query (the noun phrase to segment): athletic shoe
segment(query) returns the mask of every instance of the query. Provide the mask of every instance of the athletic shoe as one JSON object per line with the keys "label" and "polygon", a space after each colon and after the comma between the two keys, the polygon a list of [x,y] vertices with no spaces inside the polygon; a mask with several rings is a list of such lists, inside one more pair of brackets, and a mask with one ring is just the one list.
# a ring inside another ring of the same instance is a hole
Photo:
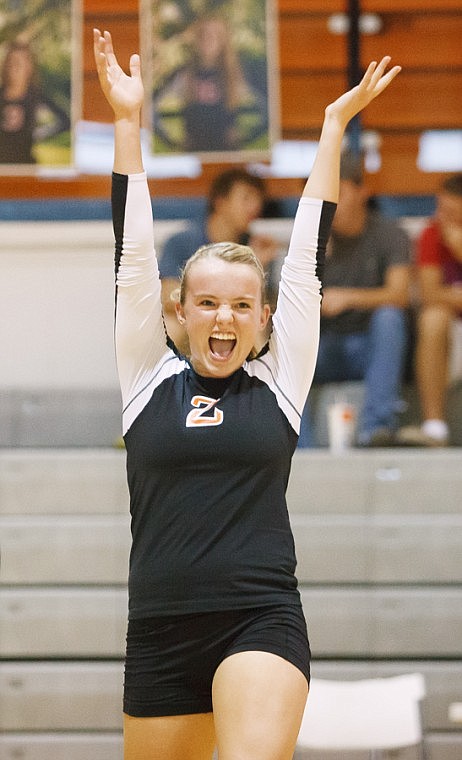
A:
{"label": "athletic shoe", "polygon": [[401,446],[438,448],[439,447],[447,447],[449,443],[448,437],[439,438],[429,435],[423,431],[421,427],[417,426],[406,426],[397,431],[396,436],[396,445]]}

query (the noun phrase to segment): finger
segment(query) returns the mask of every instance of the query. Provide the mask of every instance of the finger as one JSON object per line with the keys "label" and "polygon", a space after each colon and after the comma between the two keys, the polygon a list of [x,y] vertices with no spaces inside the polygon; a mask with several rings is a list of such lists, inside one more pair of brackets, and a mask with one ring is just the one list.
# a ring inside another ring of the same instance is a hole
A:
{"label": "finger", "polygon": [[387,67],[391,60],[391,56],[384,56],[377,65],[373,74],[372,79],[379,79],[384,73]]}
{"label": "finger", "polygon": [[98,29],[94,29],[94,57],[97,71],[101,84],[105,78],[106,74],[107,64],[106,56],[104,52],[104,39]]}
{"label": "finger", "polygon": [[104,33],[104,50],[109,66],[117,65],[117,59],[114,52],[111,33],[106,30]]}
{"label": "finger", "polygon": [[384,73],[387,66],[391,60],[391,56],[384,56],[380,62],[374,61],[370,62],[366,71],[360,84],[368,89],[374,89],[377,83]]}
{"label": "finger", "polygon": [[391,82],[400,72],[402,68],[401,66],[395,66],[391,69],[384,75],[382,77],[377,84],[375,88],[375,94],[380,94]]}
{"label": "finger", "polygon": [[391,60],[391,56],[385,56],[380,62],[377,67],[372,77],[372,84],[375,86],[383,76],[387,78],[391,71],[394,71],[392,79],[401,70],[401,66],[394,66],[390,71],[385,73],[386,69],[389,64]]}
{"label": "finger", "polygon": [[377,62],[372,60],[369,64],[366,70],[360,83],[360,86],[364,87],[368,87],[370,83],[375,70],[377,66]]}
{"label": "finger", "polygon": [[389,64],[391,60],[391,56],[384,56],[375,68],[371,77],[370,84],[371,89],[375,88],[382,77],[385,73],[386,69]]}
{"label": "finger", "polygon": [[141,65],[140,56],[137,54],[132,54],[130,58],[129,67],[131,76],[135,78],[141,78]]}
{"label": "finger", "polygon": [[103,50],[102,46],[104,43],[104,39],[102,38],[100,30],[94,27],[93,32],[93,46],[95,59],[98,60],[99,55]]}
{"label": "finger", "polygon": [[94,46],[95,58],[100,58],[102,54],[105,60],[106,56],[106,45],[104,37],[103,37],[98,29],[94,29]]}

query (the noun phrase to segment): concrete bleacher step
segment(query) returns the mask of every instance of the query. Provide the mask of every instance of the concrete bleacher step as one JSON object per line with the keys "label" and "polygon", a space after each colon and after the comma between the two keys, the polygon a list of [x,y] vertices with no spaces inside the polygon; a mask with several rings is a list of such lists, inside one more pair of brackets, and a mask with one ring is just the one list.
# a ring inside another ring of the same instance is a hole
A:
{"label": "concrete bleacher step", "polygon": [[365,515],[411,514],[426,515],[451,514],[460,515],[462,511],[462,451],[457,448],[428,450],[416,449],[391,448],[366,450],[352,449],[342,454],[335,455],[326,450],[298,450],[294,457],[287,495],[290,513],[326,515],[330,514]]}
{"label": "concrete bleacher step", "polygon": [[303,606],[308,625],[312,650],[320,657],[377,657],[386,658],[447,656],[456,659],[460,658],[460,643],[462,639],[462,588],[440,587],[436,589],[424,587],[409,587],[335,588],[322,586],[317,589],[302,587],[301,592]]}
{"label": "concrete bleacher step", "polygon": [[7,584],[115,584],[126,584],[128,571],[128,560],[130,541],[130,524],[128,514],[100,515],[80,515],[32,515],[0,517],[0,532],[3,558],[2,567],[2,583]]}
{"label": "concrete bleacher step", "polygon": [[2,707],[0,714],[0,731],[94,731],[105,732],[122,730],[122,697],[123,665],[121,661],[113,662],[44,662],[3,662],[0,669],[0,696]]}
{"label": "concrete bleacher step", "polygon": [[[458,742],[456,736],[453,740],[450,735],[445,734],[426,737],[425,746],[425,760],[461,760],[461,746]],[[352,750],[347,752],[328,752],[324,750],[310,750],[297,748],[293,756],[293,760],[371,760],[372,755],[369,751]],[[422,756],[419,747],[415,747],[400,748],[389,751],[385,753],[378,756],[387,760],[422,760]]]}
{"label": "concrete bleacher step", "polygon": [[[105,732],[120,730],[122,722],[121,712],[123,669],[123,662],[39,662],[5,662],[0,669],[0,697],[2,701],[2,711],[0,715],[0,731],[45,731],[50,730],[73,731],[78,729]],[[425,677],[427,693],[423,707],[424,718],[428,730],[450,731],[456,728],[449,716],[449,705],[460,698],[460,685],[462,677],[462,664],[439,660],[432,661],[413,659],[391,662],[376,660],[322,660],[315,657],[312,663],[312,673],[314,677],[346,680],[374,677],[384,677],[420,671]]]}
{"label": "concrete bleacher step", "polygon": [[2,590],[0,601],[0,636],[3,656],[10,658],[67,658],[122,657],[126,631],[127,595],[125,587],[69,588],[39,586],[29,587],[7,588]]}
{"label": "concrete bleacher step", "polygon": [[31,734],[18,732],[0,737],[0,760],[53,760],[123,760],[123,741],[121,732],[106,734],[86,734],[81,732],[71,733],[60,733],[52,732],[36,734]]}
{"label": "concrete bleacher step", "polygon": [[[295,453],[288,490],[288,502],[291,513],[328,514],[461,514],[462,473],[460,448],[435,450],[397,449],[352,450],[340,455],[333,455],[327,450],[300,450]],[[2,515],[51,514],[127,514],[128,504],[124,450],[103,449],[33,449],[0,449],[0,502]]]}
{"label": "concrete bleacher step", "polygon": [[[14,387],[3,389],[0,395],[0,446],[26,448],[36,447],[53,448],[61,447],[102,448],[110,446],[121,435],[121,400],[118,386],[95,387],[91,387],[21,388]],[[328,445],[327,409],[331,404],[338,399],[348,401],[359,411],[363,405],[364,384],[360,381],[313,386],[310,392],[314,441],[317,446],[325,449]],[[447,399],[447,415],[452,446],[462,446],[462,378],[449,384]],[[400,426],[420,424],[421,415],[415,385],[409,384],[403,388],[402,412],[398,421]]]}
{"label": "concrete bleacher step", "polygon": [[[462,662],[460,646],[462,639],[462,472],[460,450],[352,450],[338,456],[323,449],[295,452],[288,492],[288,505],[295,536],[301,592],[313,653],[313,673],[321,677],[353,677],[421,671],[428,686],[423,712],[430,760],[453,760],[462,756],[462,730],[448,719],[448,704],[462,701]],[[72,759],[119,760],[121,749],[121,700],[127,607],[126,585],[130,534],[124,451],[110,448],[0,449],[0,544],[3,568],[0,577],[0,637],[3,660],[0,665],[0,760]],[[400,753],[395,760],[409,760]]]}
{"label": "concrete bleacher step", "polygon": [[[295,513],[291,517],[298,559],[297,573],[300,583],[337,583],[348,584],[368,583],[453,584],[462,583],[462,564],[460,560],[460,548],[462,544],[462,516],[453,514],[431,515],[314,515]],[[130,541],[129,515],[48,515],[0,516],[0,532],[2,548],[2,584],[125,584],[127,578]]]}
{"label": "concrete bleacher step", "polygon": [[128,514],[128,492],[126,483],[125,452],[108,448],[32,449],[0,449],[0,502],[2,515],[121,514]]}
{"label": "concrete bleacher step", "polygon": [[[459,658],[462,638],[462,589],[448,586],[430,587],[384,587],[358,588],[325,586],[313,587],[301,586],[303,607],[309,624],[310,639],[314,650],[319,656],[377,657],[442,656]],[[127,602],[125,588],[74,588],[21,587],[3,589],[0,601],[0,633],[3,657],[12,658],[72,657],[76,658],[122,657],[124,650]]]}
{"label": "concrete bleacher step", "polygon": [[[122,663],[13,663],[2,666],[0,673],[0,698],[4,708],[0,714],[0,756],[2,760],[24,757],[34,760],[45,760],[45,748],[50,750],[50,760],[67,757],[77,760],[83,759],[83,748],[90,752],[87,757],[106,760],[109,747],[114,751],[114,760],[119,756],[121,721],[120,707],[121,703]],[[426,681],[427,695],[423,704],[423,715],[426,728],[430,760],[444,760],[455,757],[459,760],[462,738],[448,718],[450,703],[459,697],[462,674],[462,666],[442,661],[433,662],[413,660],[396,663],[372,661],[361,662],[323,661],[314,659],[312,667],[313,676],[324,678],[354,679],[368,677],[384,677],[413,672],[423,672]],[[21,747],[30,754],[18,754]]]}
{"label": "concrete bleacher step", "polygon": [[9,447],[107,447],[121,434],[121,408],[120,391],[116,388],[100,388],[82,389],[64,388],[27,390],[14,388],[2,391],[0,395],[0,446]]}
{"label": "concrete bleacher step", "polygon": [[290,515],[298,557],[297,574],[300,583],[385,584],[462,584],[461,548],[462,544],[462,516],[453,514],[431,515],[309,515],[297,513]]}

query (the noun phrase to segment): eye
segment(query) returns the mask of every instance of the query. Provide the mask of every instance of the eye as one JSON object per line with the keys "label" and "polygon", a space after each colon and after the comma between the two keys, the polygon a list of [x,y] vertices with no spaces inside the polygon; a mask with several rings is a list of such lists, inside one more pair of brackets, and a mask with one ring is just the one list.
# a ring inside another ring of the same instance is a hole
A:
{"label": "eye", "polygon": [[211,299],[203,298],[199,303],[200,306],[207,308],[213,308],[215,305],[214,301],[211,300]]}
{"label": "eye", "polygon": [[239,310],[243,310],[250,309],[251,307],[251,305],[247,302],[243,301],[236,303],[236,308]]}

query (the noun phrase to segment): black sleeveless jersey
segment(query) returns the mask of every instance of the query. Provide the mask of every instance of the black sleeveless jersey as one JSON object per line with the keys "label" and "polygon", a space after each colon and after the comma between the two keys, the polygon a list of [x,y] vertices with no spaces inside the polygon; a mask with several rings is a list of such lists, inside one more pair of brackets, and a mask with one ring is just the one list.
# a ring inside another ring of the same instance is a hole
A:
{"label": "black sleeveless jersey", "polygon": [[129,581],[129,616],[134,618],[299,602],[295,571],[296,559],[285,494],[302,411],[314,371],[319,333],[320,293],[320,268],[335,205],[315,199],[302,198],[297,213],[288,254],[284,263],[272,333],[263,351],[225,379],[198,376],[185,357],[179,356],[166,337],[161,310],[161,289],[154,249],[151,204],[145,175],[113,175],[113,215],[116,244],[116,355],[123,400],[123,430],[126,447],[132,534]]}

